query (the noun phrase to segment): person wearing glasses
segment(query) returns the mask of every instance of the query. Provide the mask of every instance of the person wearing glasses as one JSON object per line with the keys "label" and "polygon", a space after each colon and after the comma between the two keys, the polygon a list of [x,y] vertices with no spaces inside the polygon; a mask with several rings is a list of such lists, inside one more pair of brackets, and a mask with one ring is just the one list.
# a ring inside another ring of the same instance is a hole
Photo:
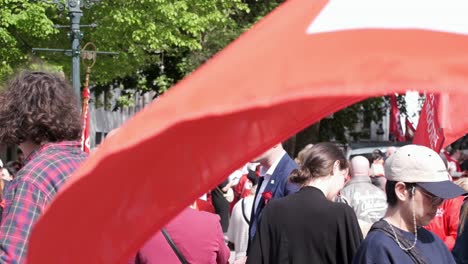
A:
{"label": "person wearing glasses", "polygon": [[398,149],[385,163],[385,173],[387,180],[386,189],[388,208],[384,217],[373,225],[354,258],[352,263],[456,263],[452,255],[441,239],[423,227],[429,223],[436,215],[438,208],[445,199],[450,199],[462,195],[465,191],[450,181],[449,175],[444,163],[438,154],[427,147],[415,145],[408,145]]}

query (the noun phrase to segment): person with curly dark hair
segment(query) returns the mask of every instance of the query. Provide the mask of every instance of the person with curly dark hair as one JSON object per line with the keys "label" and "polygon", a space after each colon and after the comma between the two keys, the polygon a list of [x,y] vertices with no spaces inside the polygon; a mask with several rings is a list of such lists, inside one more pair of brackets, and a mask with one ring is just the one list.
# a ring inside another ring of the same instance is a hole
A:
{"label": "person with curly dark hair", "polygon": [[27,243],[31,229],[46,207],[75,170],[86,157],[86,153],[82,152],[79,140],[82,129],[78,101],[67,81],[57,75],[45,72],[25,72],[19,74],[10,81],[7,86],[0,94],[0,143],[17,144],[24,154],[25,158],[24,165],[10,184],[5,193],[6,207],[0,227],[0,263],[23,263],[27,254]]}

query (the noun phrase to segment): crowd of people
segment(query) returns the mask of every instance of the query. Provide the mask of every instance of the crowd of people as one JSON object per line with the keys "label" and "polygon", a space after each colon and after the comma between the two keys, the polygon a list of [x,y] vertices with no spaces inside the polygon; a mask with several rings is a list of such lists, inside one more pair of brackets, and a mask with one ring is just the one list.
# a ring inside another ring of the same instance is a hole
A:
{"label": "crowd of people", "polygon": [[[234,243],[236,263],[414,263],[467,263],[461,246],[455,247],[458,234],[462,234],[466,210],[462,210],[468,181],[463,164],[466,164],[461,151],[450,151],[459,154],[454,158],[447,152],[437,153],[425,147],[410,145],[399,148],[389,147],[385,154],[376,148],[370,160],[362,156],[355,156],[348,162],[339,148],[330,143],[320,143],[315,145],[308,145],[296,158],[297,168],[290,168],[289,176],[284,178],[284,184],[295,184],[297,188],[291,187],[291,193],[279,192],[275,194],[275,189],[267,196],[261,183],[271,181],[271,175],[275,175],[276,164],[283,159],[291,159],[284,151],[270,157],[270,164],[258,164],[258,171],[270,171],[270,174],[258,173],[260,181],[256,194],[249,199],[257,202],[252,205],[253,210],[243,211],[243,218],[250,220],[248,212],[259,221],[253,224],[249,221],[231,221],[226,239]],[[249,235],[242,240],[234,236],[241,225],[250,227]],[[459,174],[449,172],[447,160],[454,160]],[[232,213],[232,219],[241,219],[237,210]],[[236,247],[236,243],[249,244],[243,247]],[[245,200],[234,205],[236,209]],[[458,241],[457,245],[462,245],[463,241]]]}
{"label": "crowd of people", "polygon": [[[385,154],[379,150],[374,151],[370,160],[363,156],[356,156],[348,160],[342,150],[332,143],[323,142],[307,145],[293,160],[279,143],[275,145],[229,176],[205,196],[183,211],[153,236],[129,259],[128,263],[393,263],[468,263],[468,244],[467,225],[468,205],[464,195],[468,190],[468,165],[463,152],[454,148],[438,153],[426,147],[409,144],[399,148],[389,147]],[[5,125],[0,128],[0,142],[20,146],[19,160],[0,165],[1,214],[0,227],[0,263],[24,263],[27,252],[29,235],[36,221],[73,172],[87,156],[80,147],[81,123],[80,110],[70,85],[62,77],[46,72],[23,72],[10,81],[5,90],[0,93],[0,122]]]}

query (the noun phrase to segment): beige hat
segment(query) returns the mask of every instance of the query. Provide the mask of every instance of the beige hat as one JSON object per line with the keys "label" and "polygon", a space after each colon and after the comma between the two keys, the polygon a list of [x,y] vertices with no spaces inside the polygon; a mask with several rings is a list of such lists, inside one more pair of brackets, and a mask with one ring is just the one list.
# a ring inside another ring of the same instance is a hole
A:
{"label": "beige hat", "polygon": [[443,162],[438,153],[427,147],[416,145],[407,145],[400,148],[391,156],[386,161],[384,167],[387,180],[391,181],[415,183],[422,188],[436,196],[446,199],[454,198],[463,194],[465,191],[453,183],[450,179],[449,174]]}

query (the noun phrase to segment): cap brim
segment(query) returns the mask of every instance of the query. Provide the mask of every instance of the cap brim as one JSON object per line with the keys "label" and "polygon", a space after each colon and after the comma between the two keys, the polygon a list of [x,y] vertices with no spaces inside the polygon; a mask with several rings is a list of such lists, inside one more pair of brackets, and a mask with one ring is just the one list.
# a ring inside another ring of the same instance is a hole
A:
{"label": "cap brim", "polygon": [[452,182],[448,180],[447,181],[435,182],[419,182],[416,184],[428,192],[438,197],[445,199],[449,199],[457,197],[467,193],[466,191],[457,185]]}

